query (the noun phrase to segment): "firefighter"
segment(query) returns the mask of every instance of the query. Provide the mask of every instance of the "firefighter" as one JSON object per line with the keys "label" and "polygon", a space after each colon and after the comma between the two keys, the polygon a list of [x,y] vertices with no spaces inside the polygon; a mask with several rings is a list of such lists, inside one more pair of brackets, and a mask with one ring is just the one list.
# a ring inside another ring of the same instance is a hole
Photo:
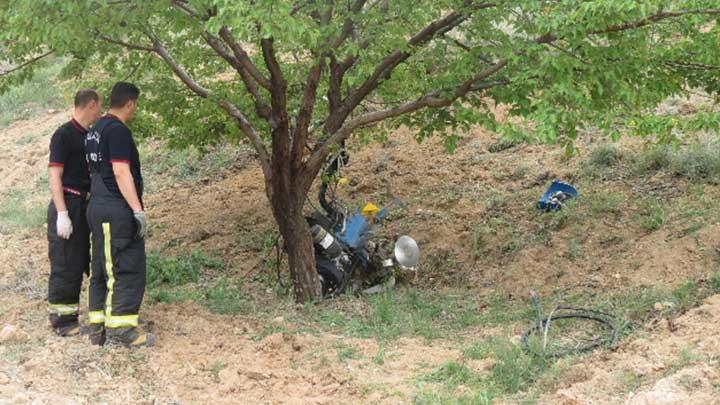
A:
{"label": "firefighter", "polygon": [[91,89],[85,89],[77,92],[74,99],[74,108],[72,119],[58,128],[51,138],[48,175],[52,198],[47,211],[47,224],[48,252],[50,263],[50,273],[48,285],[49,320],[53,330],[60,336],[76,336],[80,331],[78,320],[79,300],[83,276],[89,272],[90,236],[86,216],[87,200],[90,189],[90,180],[84,150],[84,142],[88,127],[99,118],[103,104],[97,92]]}
{"label": "firefighter", "polygon": [[131,131],[125,124],[134,118],[140,92],[135,85],[119,81],[112,89],[108,114],[101,118],[87,134],[85,145],[92,186],[87,214],[92,234],[92,267],[89,292],[89,306],[90,340],[92,344],[102,345],[106,343],[123,345],[129,347],[154,346],[155,336],[141,331],[138,327],[138,316],[145,289],[146,273],[145,235],[147,227],[143,202],[143,181],[139,156]]}

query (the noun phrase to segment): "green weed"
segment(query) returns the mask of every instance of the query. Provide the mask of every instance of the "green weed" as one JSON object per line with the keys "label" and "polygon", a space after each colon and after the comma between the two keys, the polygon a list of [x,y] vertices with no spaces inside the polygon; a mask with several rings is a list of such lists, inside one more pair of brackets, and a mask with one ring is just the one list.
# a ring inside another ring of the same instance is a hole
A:
{"label": "green weed", "polygon": [[572,261],[576,261],[582,254],[582,250],[581,243],[575,238],[568,240],[565,255],[568,259]]}
{"label": "green weed", "polygon": [[14,231],[26,229],[38,228],[45,224],[47,215],[45,206],[36,206],[28,203],[31,195],[31,191],[23,189],[11,189],[0,194],[0,218],[2,218],[0,225],[0,234],[8,234]]}
{"label": "green weed", "polygon": [[[171,181],[164,181],[165,184],[174,184],[180,182],[187,182],[196,181],[202,178],[211,177],[230,166],[240,149],[236,146],[224,145],[201,150],[195,147],[191,146],[182,149],[174,148],[162,142],[155,141],[151,143],[142,143],[139,148],[145,176],[149,178],[160,177],[170,177]],[[157,191],[163,187],[152,187],[150,191]]]}
{"label": "green weed", "polygon": [[667,218],[665,206],[661,202],[655,201],[647,201],[641,205],[640,214],[640,226],[647,232],[653,232],[658,230],[665,225]]}
{"label": "green weed", "polygon": [[619,382],[622,392],[632,392],[640,388],[643,382],[643,379],[641,375],[639,375],[631,370],[623,370],[620,374],[618,378]]}
{"label": "green weed", "polygon": [[712,144],[699,145],[695,145],[678,152],[675,156],[672,163],[672,172],[676,175],[685,177],[692,180],[703,181],[707,181],[713,183],[720,181],[720,144],[716,142]]}
{"label": "green weed", "polygon": [[203,270],[212,269],[224,269],[224,264],[218,260],[209,257],[198,251],[192,252],[173,257],[164,257],[158,252],[151,252],[147,258],[147,285],[151,288],[161,285],[178,286],[190,283],[197,283]]}
{"label": "green weed", "polygon": [[240,288],[230,283],[226,277],[222,276],[216,281],[214,285],[207,290],[204,296],[203,303],[213,312],[221,314],[230,314],[245,313],[249,312],[249,306],[245,299],[245,297]]}
{"label": "green weed", "polygon": [[592,150],[583,163],[583,171],[586,176],[593,178],[600,177],[610,169],[617,166],[626,158],[626,154],[615,144],[604,144]]}
{"label": "green weed", "polygon": [[49,109],[66,107],[65,91],[57,83],[57,79],[64,65],[62,61],[55,59],[45,64],[36,71],[34,76],[28,81],[18,86],[12,87],[6,92],[0,95],[0,128],[6,127],[14,121],[31,118]]}

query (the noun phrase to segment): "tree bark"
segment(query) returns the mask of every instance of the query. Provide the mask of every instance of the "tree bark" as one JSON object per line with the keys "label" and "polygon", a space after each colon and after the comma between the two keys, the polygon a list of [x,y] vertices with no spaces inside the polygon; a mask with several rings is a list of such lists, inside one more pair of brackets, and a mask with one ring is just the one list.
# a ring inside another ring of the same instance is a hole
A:
{"label": "tree bark", "polygon": [[284,249],[288,256],[288,262],[293,284],[296,302],[301,303],[322,299],[322,291],[316,267],[313,242],[309,227],[303,214],[303,206],[307,193],[301,185],[303,182],[288,183],[281,181],[274,181],[274,191],[270,200],[273,210],[273,214],[284,241]]}

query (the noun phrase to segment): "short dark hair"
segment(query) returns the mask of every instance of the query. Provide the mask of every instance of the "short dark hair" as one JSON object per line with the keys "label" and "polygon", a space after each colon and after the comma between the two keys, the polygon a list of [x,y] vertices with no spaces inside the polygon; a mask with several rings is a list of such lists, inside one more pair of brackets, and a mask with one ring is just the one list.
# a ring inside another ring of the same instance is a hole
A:
{"label": "short dark hair", "polygon": [[75,94],[74,101],[74,107],[85,107],[92,101],[99,102],[100,97],[96,90],[92,89],[81,89]]}
{"label": "short dark hair", "polygon": [[110,108],[121,108],[125,106],[129,101],[136,101],[139,97],[140,91],[134,84],[125,82],[118,82],[113,86],[110,97]]}

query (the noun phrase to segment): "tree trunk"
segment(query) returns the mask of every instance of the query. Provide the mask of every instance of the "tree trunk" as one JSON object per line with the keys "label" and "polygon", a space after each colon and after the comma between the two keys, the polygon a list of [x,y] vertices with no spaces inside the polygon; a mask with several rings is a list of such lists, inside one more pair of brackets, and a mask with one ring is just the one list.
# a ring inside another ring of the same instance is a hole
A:
{"label": "tree trunk", "polygon": [[284,192],[275,188],[271,200],[274,215],[284,241],[284,249],[288,256],[289,267],[293,283],[296,302],[302,303],[322,298],[322,292],[315,261],[313,242],[309,227],[303,215],[303,205],[307,194],[296,190]]}

